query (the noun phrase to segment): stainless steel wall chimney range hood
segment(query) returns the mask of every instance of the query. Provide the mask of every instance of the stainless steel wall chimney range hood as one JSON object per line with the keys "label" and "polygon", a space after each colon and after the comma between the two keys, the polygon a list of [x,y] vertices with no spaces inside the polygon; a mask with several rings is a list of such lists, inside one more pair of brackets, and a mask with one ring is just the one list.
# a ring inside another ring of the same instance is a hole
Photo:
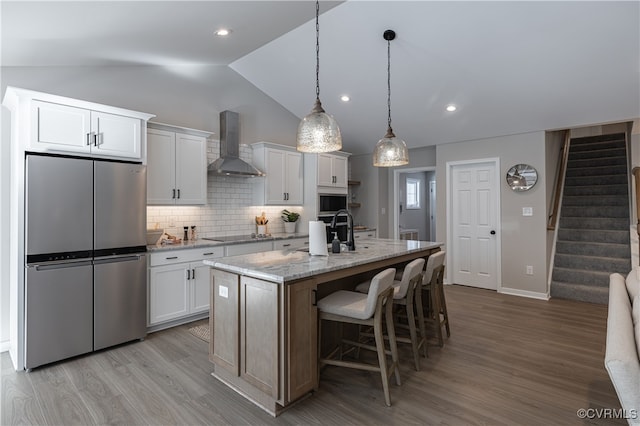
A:
{"label": "stainless steel wall chimney range hood", "polygon": [[220,158],[208,165],[207,169],[209,174],[226,176],[253,177],[263,176],[266,175],[250,164],[239,158],[239,114],[231,111],[222,111],[220,114]]}

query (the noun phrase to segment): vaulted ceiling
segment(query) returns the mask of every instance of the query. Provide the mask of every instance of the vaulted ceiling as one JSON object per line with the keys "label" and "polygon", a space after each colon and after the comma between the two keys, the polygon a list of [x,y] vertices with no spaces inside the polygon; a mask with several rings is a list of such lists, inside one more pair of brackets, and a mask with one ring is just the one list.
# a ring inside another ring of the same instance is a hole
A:
{"label": "vaulted ceiling", "polygon": [[[385,29],[395,29],[398,38],[391,42],[391,107],[394,131],[410,148],[496,136],[629,120],[640,117],[640,3],[636,1],[500,2],[469,1],[354,1],[321,3],[320,30],[320,95],[324,108],[339,121],[346,151],[365,154],[385,134],[387,118],[387,44],[382,35]],[[228,65],[299,118],[309,113],[315,98],[315,7],[312,1],[182,1],[58,2],[2,1],[2,66],[85,66],[207,64]],[[232,28],[232,34],[224,39],[211,34],[220,27]],[[457,106],[455,113],[444,110],[449,103]],[[340,101],[341,94],[350,96],[350,102]]]}

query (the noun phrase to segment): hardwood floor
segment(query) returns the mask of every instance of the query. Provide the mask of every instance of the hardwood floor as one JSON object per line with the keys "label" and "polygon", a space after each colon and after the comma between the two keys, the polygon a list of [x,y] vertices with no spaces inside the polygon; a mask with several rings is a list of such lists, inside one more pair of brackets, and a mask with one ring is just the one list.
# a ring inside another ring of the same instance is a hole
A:
{"label": "hardwood floor", "polygon": [[399,346],[403,386],[391,385],[392,408],[385,405],[379,376],[373,373],[328,366],[321,374],[320,390],[274,419],[210,376],[212,365],[208,360],[208,344],[187,332],[189,325],[150,334],[145,341],[133,343],[40,368],[29,373],[13,371],[7,352],[1,354],[1,387],[0,424],[90,425],[94,424],[155,425],[319,424],[390,425],[420,424],[559,425],[582,424],[626,424],[624,420],[599,419],[583,420],[576,415],[578,409],[621,408],[603,365],[607,314],[607,306],[562,300],[543,301],[498,294],[491,291],[453,285],[445,287],[452,334],[443,347],[429,345],[429,358],[421,360],[421,372],[415,372],[409,345]]}

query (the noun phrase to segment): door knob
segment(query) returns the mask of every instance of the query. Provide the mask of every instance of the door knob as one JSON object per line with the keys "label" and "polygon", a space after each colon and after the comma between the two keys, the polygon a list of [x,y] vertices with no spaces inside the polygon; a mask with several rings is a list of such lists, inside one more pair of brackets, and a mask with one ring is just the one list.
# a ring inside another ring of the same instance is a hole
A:
{"label": "door knob", "polygon": [[495,235],[496,233],[496,231],[495,230],[491,230],[490,233],[491,235]]}

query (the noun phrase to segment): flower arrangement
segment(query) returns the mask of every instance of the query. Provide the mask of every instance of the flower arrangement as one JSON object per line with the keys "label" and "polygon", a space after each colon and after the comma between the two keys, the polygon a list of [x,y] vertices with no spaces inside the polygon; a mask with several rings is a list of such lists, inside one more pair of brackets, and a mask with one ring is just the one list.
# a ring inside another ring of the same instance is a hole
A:
{"label": "flower arrangement", "polygon": [[282,219],[285,223],[290,222],[295,222],[299,219],[300,215],[300,214],[295,212],[291,212],[286,209],[282,211],[281,216]]}

